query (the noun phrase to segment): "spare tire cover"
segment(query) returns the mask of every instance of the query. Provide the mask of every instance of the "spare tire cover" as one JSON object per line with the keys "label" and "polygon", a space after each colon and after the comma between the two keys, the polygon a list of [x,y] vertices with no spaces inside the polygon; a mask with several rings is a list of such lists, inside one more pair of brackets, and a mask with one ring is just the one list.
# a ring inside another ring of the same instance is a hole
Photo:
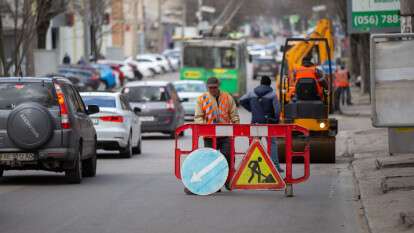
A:
{"label": "spare tire cover", "polygon": [[53,119],[48,109],[37,103],[30,103],[22,103],[14,109],[10,114],[7,121],[7,133],[10,139],[14,142],[16,146],[22,149],[34,149],[38,148],[43,145],[49,140],[52,135],[53,129]]}

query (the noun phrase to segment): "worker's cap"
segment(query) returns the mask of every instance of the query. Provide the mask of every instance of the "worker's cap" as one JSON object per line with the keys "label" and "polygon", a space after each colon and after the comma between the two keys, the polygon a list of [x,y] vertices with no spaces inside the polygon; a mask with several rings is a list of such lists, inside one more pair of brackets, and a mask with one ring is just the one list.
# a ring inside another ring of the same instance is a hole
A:
{"label": "worker's cap", "polygon": [[220,83],[219,79],[218,79],[215,77],[210,77],[209,79],[208,77],[207,83],[206,81],[207,86],[212,85],[219,85]]}

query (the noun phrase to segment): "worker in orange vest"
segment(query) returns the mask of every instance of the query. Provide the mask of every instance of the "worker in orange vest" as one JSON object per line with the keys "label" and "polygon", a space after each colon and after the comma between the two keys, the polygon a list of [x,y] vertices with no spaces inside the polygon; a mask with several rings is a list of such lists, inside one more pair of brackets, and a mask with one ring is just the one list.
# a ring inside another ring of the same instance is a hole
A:
{"label": "worker in orange vest", "polygon": [[347,105],[352,105],[351,99],[350,86],[350,76],[349,72],[345,67],[344,65],[341,65],[339,69],[335,72],[335,78],[334,82],[335,92],[335,109],[340,111],[340,103],[345,104],[345,99]]}
{"label": "worker in orange vest", "polygon": [[[220,81],[216,77],[212,77],[207,80],[207,89],[209,90],[198,97],[196,106],[195,111],[194,122],[201,124],[214,124],[221,123],[232,124],[236,124],[240,123],[240,119],[237,108],[236,103],[232,96],[226,92],[220,90]],[[229,165],[230,163],[230,137],[217,137],[217,148],[226,158]],[[213,143],[211,138],[204,138],[204,145],[211,148]],[[229,183],[226,183],[226,188],[230,189]],[[188,190],[183,190],[188,194],[190,194]]]}

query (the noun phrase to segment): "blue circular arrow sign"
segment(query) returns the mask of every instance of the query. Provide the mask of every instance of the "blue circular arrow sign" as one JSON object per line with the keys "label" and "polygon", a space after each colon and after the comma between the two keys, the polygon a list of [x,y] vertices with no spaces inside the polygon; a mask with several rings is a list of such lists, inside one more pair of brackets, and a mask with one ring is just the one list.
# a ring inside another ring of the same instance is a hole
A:
{"label": "blue circular arrow sign", "polygon": [[181,168],[182,181],[185,187],[195,194],[200,195],[208,195],[216,192],[224,185],[226,180],[227,180],[229,168],[226,159],[223,154],[218,151],[211,148],[201,148],[196,150],[189,154],[185,160]]}

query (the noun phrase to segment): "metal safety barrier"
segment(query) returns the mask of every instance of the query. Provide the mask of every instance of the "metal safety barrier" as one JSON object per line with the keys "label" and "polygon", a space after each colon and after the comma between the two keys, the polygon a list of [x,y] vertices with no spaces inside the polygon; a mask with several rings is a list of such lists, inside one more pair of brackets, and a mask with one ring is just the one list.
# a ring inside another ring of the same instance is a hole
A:
{"label": "metal safety barrier", "polygon": [[[186,124],[177,128],[175,132],[175,176],[179,179],[181,179],[181,160],[182,156],[190,154],[193,151],[199,149],[199,141],[200,137],[205,138],[212,138],[213,149],[217,149],[217,137],[228,137],[230,141],[230,154],[229,175],[227,181],[231,181],[236,171],[235,166],[235,159],[236,155],[245,155],[245,153],[238,153],[235,149],[235,139],[238,137],[245,137],[249,138],[249,144],[251,144],[254,138],[265,137],[267,141],[267,153],[270,154],[271,137],[284,138],[285,141],[286,175],[284,179],[285,183],[289,186],[306,181],[310,175],[310,154],[309,143],[305,141],[305,146],[303,151],[293,151],[292,145],[293,143],[293,132],[299,132],[305,137],[309,137],[309,131],[306,129],[297,125],[291,124],[279,124],[275,125],[261,124]],[[187,130],[192,130],[192,145],[190,150],[181,150],[178,143],[180,135]],[[302,157],[303,159],[304,171],[302,176],[295,178],[293,176],[293,164],[292,166],[293,157]]]}

